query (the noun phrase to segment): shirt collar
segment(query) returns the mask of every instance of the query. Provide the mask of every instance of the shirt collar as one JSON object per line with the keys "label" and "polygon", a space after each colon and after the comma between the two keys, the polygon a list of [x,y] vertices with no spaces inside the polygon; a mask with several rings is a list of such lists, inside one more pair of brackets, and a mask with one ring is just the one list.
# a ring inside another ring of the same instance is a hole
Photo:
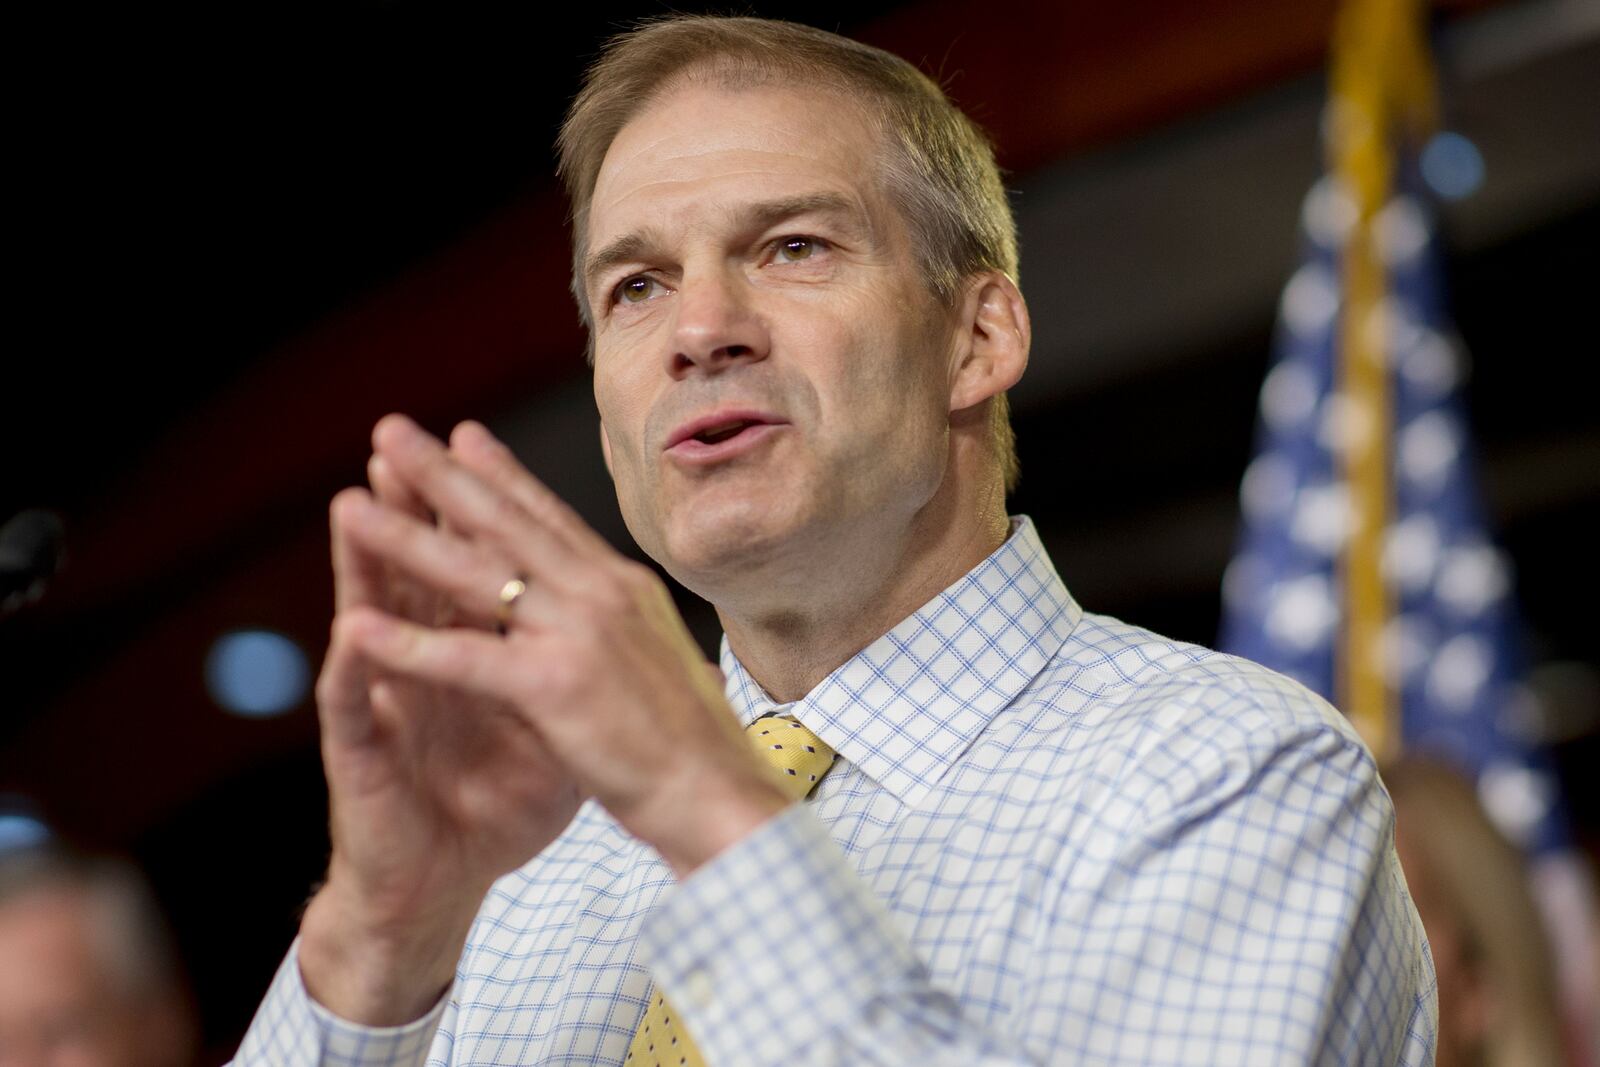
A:
{"label": "shirt collar", "polygon": [[1029,517],[1013,517],[1011,536],[978,566],[831,673],[805,697],[786,705],[774,702],[746,672],[723,637],[720,663],[727,679],[726,694],[745,726],[766,714],[793,715],[845,758],[905,803],[914,805],[970,745],[981,730],[1044,668],[1066,640],[1082,614],[1058,576]]}

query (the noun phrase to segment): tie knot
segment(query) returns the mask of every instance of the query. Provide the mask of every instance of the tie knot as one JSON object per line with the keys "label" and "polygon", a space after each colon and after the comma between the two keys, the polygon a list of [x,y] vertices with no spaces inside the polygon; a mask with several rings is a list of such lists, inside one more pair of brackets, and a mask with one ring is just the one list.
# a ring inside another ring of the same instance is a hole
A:
{"label": "tie knot", "polygon": [[767,762],[777,770],[783,787],[795,800],[807,796],[833,764],[835,751],[795,719],[785,716],[766,716],[747,726],[746,732],[752,744]]}

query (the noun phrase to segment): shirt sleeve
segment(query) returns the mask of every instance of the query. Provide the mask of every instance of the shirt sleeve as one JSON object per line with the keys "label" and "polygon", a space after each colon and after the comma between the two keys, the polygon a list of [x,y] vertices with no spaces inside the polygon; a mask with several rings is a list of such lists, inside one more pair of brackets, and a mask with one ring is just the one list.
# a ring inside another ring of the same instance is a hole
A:
{"label": "shirt sleeve", "polygon": [[305,988],[299,971],[297,939],[283,961],[236,1054],[231,1067],[421,1067],[447,1063],[449,1023],[455,1012],[454,990],[447,992],[426,1016],[399,1027],[366,1027],[341,1019],[314,1001]]}
{"label": "shirt sleeve", "polygon": [[804,1062],[821,1067],[849,1064],[1026,1064],[1034,1061],[995,1036],[963,1026],[955,999],[933,988],[909,944],[807,806],[795,803],[710,861],[666,896],[641,933],[641,953],[710,1067],[735,1064],[756,1067]]}
{"label": "shirt sleeve", "polygon": [[1431,961],[1393,852],[1391,808],[1361,744],[1328,726],[1258,736],[1244,746],[1191,748],[1181,730],[1172,744],[1147,753],[1136,778],[1108,792],[1093,847],[1059,850],[1050,868],[1034,929],[1019,932],[1029,943],[1019,1001],[1003,1025],[985,1028],[964,1019],[957,999],[936,987],[895,921],[806,806],[793,805],[703,867],[666,897],[641,934],[644,957],[710,1065],[784,1065],[802,1057],[812,1064],[934,1065],[1288,1063],[1431,1064],[1436,1010]]}
{"label": "shirt sleeve", "polygon": [[1029,1044],[1067,1062],[1424,1065],[1433,1063],[1437,1007],[1431,959],[1394,850],[1392,808],[1369,752],[1345,727],[1304,715],[1286,720],[1211,692],[1131,763],[1129,772],[1101,797],[1092,814],[1105,830],[1083,854],[1058,853],[1050,880],[1049,919],[1036,943],[1032,976],[1019,1018]]}

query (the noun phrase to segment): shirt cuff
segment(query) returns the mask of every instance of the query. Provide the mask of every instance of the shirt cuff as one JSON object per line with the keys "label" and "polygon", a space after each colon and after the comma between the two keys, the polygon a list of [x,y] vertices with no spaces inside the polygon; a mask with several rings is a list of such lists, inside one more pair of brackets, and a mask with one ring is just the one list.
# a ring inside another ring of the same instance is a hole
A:
{"label": "shirt cuff", "polygon": [[424,1017],[398,1027],[368,1027],[344,1020],[313,1000],[304,985],[298,961],[299,942],[297,938],[279,969],[234,1061],[235,1067],[260,1064],[330,1067],[421,1067],[449,1001],[452,987]]}
{"label": "shirt cuff", "polygon": [[[639,949],[653,976],[709,1063],[776,1064],[791,1062],[798,1039],[808,1043],[860,1019],[888,989],[927,982],[923,969],[884,906],[873,896],[823,825],[803,803],[793,804],[704,865],[666,895],[641,932]],[[809,1037],[798,1038],[792,1023],[802,1017]]]}

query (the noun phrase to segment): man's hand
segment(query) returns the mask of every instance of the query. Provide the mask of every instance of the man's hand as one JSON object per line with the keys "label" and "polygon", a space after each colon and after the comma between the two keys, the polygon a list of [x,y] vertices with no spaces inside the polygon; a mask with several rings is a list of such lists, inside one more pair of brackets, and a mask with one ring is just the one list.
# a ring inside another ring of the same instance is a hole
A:
{"label": "man's hand", "polygon": [[350,535],[351,529],[400,520],[433,525],[433,516],[380,455],[368,464],[372,494],[350,489],[336,497],[330,512],[337,610],[330,647],[318,685],[324,763],[329,783],[334,851],[327,883],[312,902],[302,926],[301,969],[312,996],[344,1018],[374,1024],[399,1024],[421,1015],[449,983],[473,916],[490,882],[540,851],[568,824],[580,800],[573,778],[552,760],[535,731],[498,701],[386,673],[359,652],[359,629],[378,613],[430,627],[463,622],[449,602]]}
{"label": "man's hand", "polygon": [[[447,448],[405,418],[391,415],[374,430],[375,453],[442,523],[436,527],[395,509],[352,509],[348,531],[355,543],[440,595],[477,626],[436,628],[373,610],[355,609],[351,637],[363,657],[394,675],[498,703],[536,735],[584,795],[594,795],[627,830],[655,846],[682,876],[785,806],[788,800],[751,749],[721,691],[720,676],[700,655],[662,583],[649,568],[620,556],[478,424],[463,423]],[[489,632],[505,582],[518,575],[528,582],[502,636]]]}
{"label": "man's hand", "polygon": [[[351,489],[334,500],[333,521],[339,600],[332,647],[318,687],[336,847],[328,884],[308,910],[301,948],[302,971],[314,996],[332,1010],[361,1022],[400,1022],[422,1013],[447,983],[473,915],[490,881],[534,856],[567,825],[582,796],[594,795],[629,832],[652,844],[682,877],[788,804],[747,742],[721,691],[720,675],[702,658],[655,573],[617,554],[476,423],[459,426],[448,448],[402,417],[390,416],[374,429],[373,496]],[[500,591],[516,575],[528,581],[501,635],[494,632]]]}

